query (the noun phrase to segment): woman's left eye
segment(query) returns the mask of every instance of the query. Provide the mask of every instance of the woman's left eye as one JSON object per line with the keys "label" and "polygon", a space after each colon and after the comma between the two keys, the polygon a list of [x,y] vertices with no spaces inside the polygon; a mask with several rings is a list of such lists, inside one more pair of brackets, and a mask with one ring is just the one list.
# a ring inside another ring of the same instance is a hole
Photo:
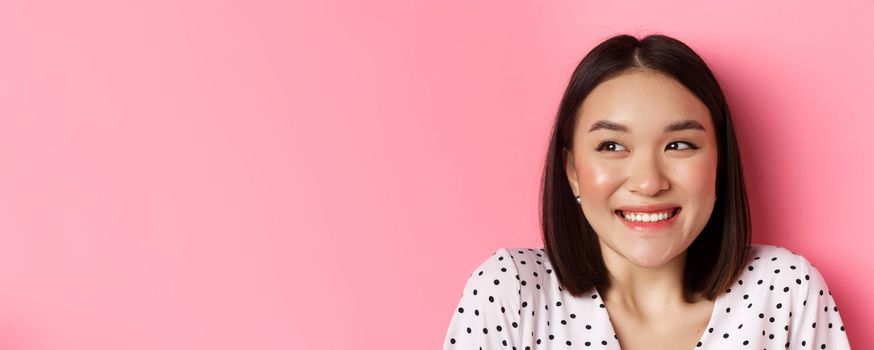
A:
{"label": "woman's left eye", "polygon": [[[667,148],[671,150],[677,150],[694,149],[699,148],[695,145],[691,143],[683,141],[673,141],[675,142],[670,143]],[[680,148],[679,144],[683,144],[687,145],[686,148]]]}

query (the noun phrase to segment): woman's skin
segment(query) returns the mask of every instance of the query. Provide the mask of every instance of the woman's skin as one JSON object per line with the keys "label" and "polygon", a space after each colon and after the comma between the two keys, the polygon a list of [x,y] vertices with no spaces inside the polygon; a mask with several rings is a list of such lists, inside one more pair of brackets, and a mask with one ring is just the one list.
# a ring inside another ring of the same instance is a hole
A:
{"label": "woman's skin", "polygon": [[[715,204],[716,171],[718,154],[715,134],[708,109],[693,93],[671,77],[650,70],[632,69],[601,83],[593,89],[579,108],[572,149],[565,152],[566,168],[571,187],[581,198],[581,209],[598,236],[611,285],[608,294],[602,295],[622,349],[693,349],[710,319],[714,302],[696,295],[692,304],[684,300],[682,283],[686,250],[706,225]],[[654,230],[641,230],[627,226],[622,218],[614,213],[619,207],[667,203],[682,207],[671,227]],[[683,121],[695,121],[702,129],[691,127],[665,132],[666,126]],[[615,123],[627,128],[626,132],[604,128],[591,129],[599,120]]]}

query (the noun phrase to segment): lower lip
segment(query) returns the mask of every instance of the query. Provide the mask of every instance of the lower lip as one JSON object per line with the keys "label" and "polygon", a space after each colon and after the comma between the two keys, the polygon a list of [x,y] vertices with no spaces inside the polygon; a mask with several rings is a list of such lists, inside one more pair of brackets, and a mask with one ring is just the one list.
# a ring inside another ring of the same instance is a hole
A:
{"label": "lower lip", "polygon": [[671,218],[664,220],[653,222],[648,222],[636,221],[634,222],[626,220],[620,213],[613,213],[625,224],[629,227],[636,230],[655,230],[664,229],[672,226],[676,222],[680,212],[682,208],[677,208],[675,214]]}

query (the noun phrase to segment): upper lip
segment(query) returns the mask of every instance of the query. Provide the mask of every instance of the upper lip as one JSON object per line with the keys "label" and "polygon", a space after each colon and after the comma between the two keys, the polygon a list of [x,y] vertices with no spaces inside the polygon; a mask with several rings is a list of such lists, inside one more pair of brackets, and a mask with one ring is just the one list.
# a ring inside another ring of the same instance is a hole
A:
{"label": "upper lip", "polygon": [[662,212],[671,209],[680,207],[679,205],[671,203],[664,203],[662,204],[638,205],[630,205],[618,207],[617,209],[625,212],[646,213],[653,213]]}

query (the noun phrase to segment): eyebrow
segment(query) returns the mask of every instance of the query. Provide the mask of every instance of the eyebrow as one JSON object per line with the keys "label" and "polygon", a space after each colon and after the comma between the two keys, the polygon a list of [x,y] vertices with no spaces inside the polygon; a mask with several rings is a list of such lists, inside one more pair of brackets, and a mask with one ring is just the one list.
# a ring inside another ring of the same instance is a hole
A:
{"label": "eyebrow", "polygon": [[[682,120],[670,124],[664,128],[664,133],[675,132],[677,131],[695,129],[705,131],[705,129],[699,122],[692,120]],[[611,130],[626,133],[630,132],[630,130],[627,126],[614,122],[603,120],[599,120],[593,124],[589,130],[589,132],[601,129]]]}

